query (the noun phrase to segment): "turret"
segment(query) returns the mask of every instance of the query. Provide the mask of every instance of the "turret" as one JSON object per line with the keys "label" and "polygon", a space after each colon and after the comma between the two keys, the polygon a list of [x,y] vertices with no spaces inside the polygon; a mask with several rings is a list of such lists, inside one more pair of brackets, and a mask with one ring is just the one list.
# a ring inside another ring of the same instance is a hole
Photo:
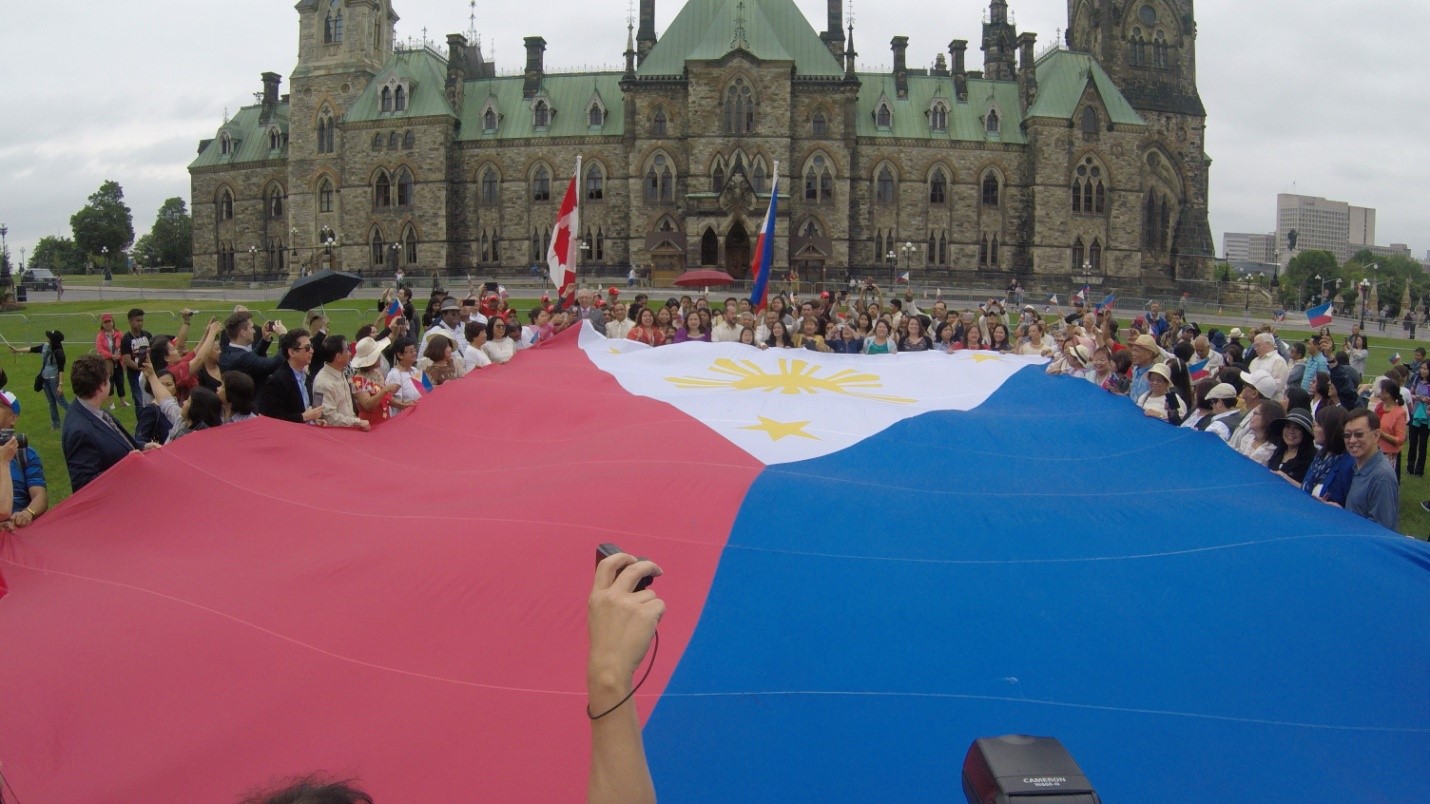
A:
{"label": "turret", "polygon": [[1015,51],[1017,36],[1016,26],[1008,21],[1007,0],[992,0],[989,12],[989,21],[984,23],[982,47],[984,54],[984,76],[990,80],[1016,80]]}
{"label": "turret", "polygon": [[464,96],[464,90],[467,77],[467,47],[468,43],[464,35],[454,33],[448,35],[448,69],[446,83],[446,93],[448,101],[458,115],[461,113]]}
{"label": "turret", "polygon": [[657,42],[654,23],[655,7],[655,0],[640,0],[639,9],[639,26],[636,37],[637,63],[641,63]]}

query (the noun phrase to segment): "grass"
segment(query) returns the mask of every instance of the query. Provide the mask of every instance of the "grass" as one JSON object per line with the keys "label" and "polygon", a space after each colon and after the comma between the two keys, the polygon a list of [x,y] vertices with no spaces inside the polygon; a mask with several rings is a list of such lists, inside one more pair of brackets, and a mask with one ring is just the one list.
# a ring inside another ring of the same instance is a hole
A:
{"label": "grass", "polygon": [[[261,319],[278,318],[291,328],[302,325],[302,313],[272,310],[272,302],[249,302],[147,299],[143,300],[96,300],[60,303],[31,303],[19,312],[0,314],[0,336],[21,349],[42,341],[46,330],[59,328],[66,333],[69,359],[91,352],[101,313],[114,313],[120,329],[125,328],[124,315],[132,305],[146,311],[145,328],[156,334],[175,334],[179,325],[178,313],[186,306],[196,311],[191,344],[196,343],[209,316],[226,317],[238,303],[245,305]],[[19,397],[23,412],[20,425],[45,464],[52,505],[71,493],[59,440],[59,432],[49,429],[47,404],[42,393],[32,391],[32,381],[40,366],[39,355],[21,354],[2,364],[9,378],[8,389]],[[1405,476],[1401,488],[1401,532],[1423,539],[1430,535],[1430,514],[1421,509],[1418,502],[1430,498],[1430,479]],[[1399,353],[1407,362],[1420,342],[1387,336],[1402,334],[1397,330],[1381,334],[1372,326],[1368,336],[1371,346],[1366,374],[1376,377],[1390,367],[1392,355]],[[376,317],[374,301],[351,299],[328,307],[332,332],[350,334]],[[120,408],[114,412],[131,432],[136,422],[134,408]],[[1288,340],[1308,337],[1310,331],[1289,329],[1280,332]],[[526,310],[535,300],[513,300],[513,304]]]}
{"label": "grass", "polygon": [[[126,274],[115,274],[112,282],[104,286],[107,290],[118,291],[126,288],[167,289],[187,289],[191,287],[192,272],[178,273]],[[80,274],[63,276],[63,280],[67,288],[88,287],[97,287],[103,284],[103,278],[102,274]]]}

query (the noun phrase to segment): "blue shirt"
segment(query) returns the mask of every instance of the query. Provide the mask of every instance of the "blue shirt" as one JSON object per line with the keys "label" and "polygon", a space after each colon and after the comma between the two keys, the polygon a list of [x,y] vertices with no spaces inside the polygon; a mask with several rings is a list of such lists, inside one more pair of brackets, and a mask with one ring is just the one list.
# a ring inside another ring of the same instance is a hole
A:
{"label": "blue shirt", "polygon": [[1134,365],[1132,369],[1132,373],[1129,396],[1133,400],[1140,399],[1142,396],[1150,391],[1150,386],[1146,376],[1153,364],[1139,367]]}
{"label": "blue shirt", "polygon": [[1393,531],[1398,530],[1399,506],[1399,484],[1393,467],[1385,454],[1377,451],[1365,465],[1355,469],[1346,500],[1346,509],[1358,515],[1371,520]]}
{"label": "blue shirt", "polygon": [[13,487],[12,514],[17,513],[29,505],[31,501],[30,488],[35,487],[47,488],[40,456],[33,448],[26,447],[22,452],[24,459],[25,467],[21,469],[21,456],[17,455],[10,463]]}
{"label": "blue shirt", "polygon": [[300,389],[303,405],[305,411],[312,406],[310,401],[310,397],[307,384],[307,376],[305,371],[293,369],[293,372],[297,380],[297,384]]}
{"label": "blue shirt", "polygon": [[1301,387],[1306,390],[1310,390],[1315,378],[1316,374],[1320,372],[1327,372],[1329,375],[1329,367],[1326,359],[1321,353],[1317,353],[1308,357],[1304,365],[1304,371],[1301,382]]}

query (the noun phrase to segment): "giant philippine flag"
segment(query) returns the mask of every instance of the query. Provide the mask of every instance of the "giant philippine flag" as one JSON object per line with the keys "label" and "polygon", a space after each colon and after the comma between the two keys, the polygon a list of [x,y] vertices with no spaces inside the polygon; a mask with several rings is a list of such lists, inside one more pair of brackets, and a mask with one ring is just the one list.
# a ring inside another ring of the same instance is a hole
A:
{"label": "giant philippine flag", "polygon": [[152,454],[131,456],[40,521],[0,541],[0,568],[10,589],[0,602],[0,762],[12,796],[27,802],[230,802],[251,789],[313,772],[354,779],[380,802],[572,802],[583,796],[589,749],[584,690],[584,609],[595,544],[612,541],[663,565],[656,587],[668,603],[654,670],[636,698],[657,790],[666,801],[959,801],[961,757],[975,737],[1023,732],[1060,738],[1108,802],[1421,801],[1424,758],[1430,750],[1430,634],[1418,617],[1430,589],[1430,548],[1312,499],[1202,432],[1168,427],[1083,381],[1046,377],[1038,360],[975,352],[864,357],[698,343],[653,348],[584,331],[438,388],[412,410],[367,434],[262,419],[195,434]]}

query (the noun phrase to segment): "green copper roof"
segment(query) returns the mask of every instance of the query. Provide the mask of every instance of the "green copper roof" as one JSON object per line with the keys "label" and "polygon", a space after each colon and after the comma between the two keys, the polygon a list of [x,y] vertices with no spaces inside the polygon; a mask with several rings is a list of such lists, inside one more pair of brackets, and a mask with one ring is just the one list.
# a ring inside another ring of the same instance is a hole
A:
{"label": "green copper roof", "polygon": [[[348,111],[344,119],[349,122],[403,119],[441,115],[456,116],[447,101],[445,87],[448,67],[441,56],[425,48],[395,51],[382,70]],[[410,86],[407,107],[404,111],[381,112],[381,90],[392,77],[408,80]]]}
{"label": "green copper roof", "polygon": [[[545,74],[538,94],[530,99],[523,98],[524,78],[520,75],[467,81],[458,141],[493,141],[537,137],[617,136],[624,134],[620,73]],[[548,126],[539,129],[535,126],[534,105],[537,100],[544,100],[554,112]],[[489,104],[499,115],[495,131],[485,130],[484,116]],[[604,107],[605,113],[599,126],[590,126],[590,109],[594,102]]]}
{"label": "green copper roof", "polygon": [[638,71],[639,76],[683,75],[686,61],[718,60],[737,48],[763,61],[793,61],[797,76],[840,76],[844,71],[792,0],[690,0],[681,10],[641,64]]}
{"label": "green copper roof", "polygon": [[[279,103],[274,109],[272,118],[267,125],[261,123],[261,106],[257,105],[243,107],[227,122],[219,128],[214,139],[204,143],[197,158],[189,165],[189,169],[223,165],[235,165],[287,158],[288,152],[287,140],[289,116],[289,107],[287,103]],[[271,148],[269,129],[275,125],[280,133],[278,149]],[[230,153],[224,155],[222,143],[225,132],[231,138],[232,146]]]}
{"label": "green copper roof", "polygon": [[[971,79],[967,80],[968,98],[966,102],[954,102],[955,84],[950,76],[908,75],[908,98],[897,98],[895,78],[891,73],[873,74],[859,74],[860,86],[856,119],[856,135],[860,137],[879,137],[949,141],[1024,144],[1026,139],[1020,125],[1020,107],[1017,84],[1012,82]],[[929,113],[936,101],[941,101],[947,108],[947,126],[945,130],[933,130]],[[891,125],[885,128],[875,124],[878,106],[886,99],[892,111]],[[988,132],[984,121],[989,110],[995,110],[1001,119],[998,132]]]}
{"label": "green copper roof", "polygon": [[1089,80],[1093,82],[1107,110],[1112,122],[1116,124],[1141,126],[1145,123],[1099,64],[1088,54],[1057,50],[1046,55],[1036,63],[1038,94],[1026,117],[1048,117],[1062,119],[1072,119]]}

